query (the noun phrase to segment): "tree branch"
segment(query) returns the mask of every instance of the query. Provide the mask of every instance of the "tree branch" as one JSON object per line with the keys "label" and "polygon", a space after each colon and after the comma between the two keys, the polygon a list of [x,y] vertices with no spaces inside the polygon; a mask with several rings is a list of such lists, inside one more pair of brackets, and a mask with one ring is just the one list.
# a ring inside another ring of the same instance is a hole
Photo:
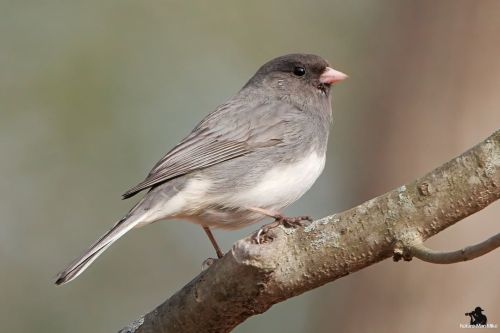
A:
{"label": "tree branch", "polygon": [[[421,243],[428,238],[481,209],[500,198],[500,131],[496,131],[492,136],[458,157],[429,173],[423,177],[344,212],[332,215],[313,222],[305,228],[289,229],[280,227],[271,230],[273,241],[256,245],[250,236],[235,243],[232,250],[151,312],[120,332],[228,332],[249,317],[264,312],[274,304],[320,286],[392,256],[412,244],[411,253],[420,258],[429,258],[429,250],[423,250]],[[485,254],[488,246],[479,244],[466,251],[465,257]]]}

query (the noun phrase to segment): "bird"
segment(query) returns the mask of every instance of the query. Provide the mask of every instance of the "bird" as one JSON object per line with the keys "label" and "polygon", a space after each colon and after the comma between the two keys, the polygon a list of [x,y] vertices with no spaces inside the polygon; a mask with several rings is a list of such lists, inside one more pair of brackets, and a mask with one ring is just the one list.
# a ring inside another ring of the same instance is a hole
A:
{"label": "bird", "polygon": [[330,125],[332,121],[331,86],[347,78],[346,74],[332,68],[327,61],[318,55],[297,53],[280,56],[265,63],[236,94],[207,115],[186,137],[157,162],[144,180],[124,193],[123,199],[129,198],[143,191],[148,191],[133,208],[80,256],[57,275],[55,283],[61,285],[73,280],[78,276],[117,240],[130,230],[161,220],[181,219],[201,225],[220,258],[224,256],[210,230],[216,228],[234,230],[273,217],[280,223],[294,223],[296,219],[284,217],[280,212],[308,191],[324,169]]}

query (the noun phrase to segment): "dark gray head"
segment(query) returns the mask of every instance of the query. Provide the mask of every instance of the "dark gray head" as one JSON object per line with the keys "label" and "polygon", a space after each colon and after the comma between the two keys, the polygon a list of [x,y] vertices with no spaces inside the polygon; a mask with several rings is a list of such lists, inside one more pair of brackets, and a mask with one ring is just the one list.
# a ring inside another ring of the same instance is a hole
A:
{"label": "dark gray head", "polygon": [[289,54],[271,60],[263,65],[248,82],[243,89],[255,87],[260,87],[264,88],[266,94],[271,94],[281,99],[286,99],[297,104],[301,105],[313,100],[326,100],[329,104],[330,86],[334,83],[340,81],[348,77],[346,75],[329,67],[328,62],[319,56],[310,54]]}

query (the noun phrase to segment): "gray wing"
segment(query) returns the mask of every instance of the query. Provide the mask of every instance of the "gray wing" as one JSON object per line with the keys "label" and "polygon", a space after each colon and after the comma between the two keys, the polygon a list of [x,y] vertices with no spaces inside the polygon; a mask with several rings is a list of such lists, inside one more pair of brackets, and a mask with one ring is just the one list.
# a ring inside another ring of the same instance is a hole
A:
{"label": "gray wing", "polygon": [[182,175],[251,153],[260,148],[275,145],[282,142],[286,128],[286,118],[281,116],[294,107],[283,102],[275,101],[262,103],[234,101],[222,105],[216,110],[210,114],[183,140],[162,158],[153,168],[146,179],[123,194],[124,199],[131,197],[141,191]]}

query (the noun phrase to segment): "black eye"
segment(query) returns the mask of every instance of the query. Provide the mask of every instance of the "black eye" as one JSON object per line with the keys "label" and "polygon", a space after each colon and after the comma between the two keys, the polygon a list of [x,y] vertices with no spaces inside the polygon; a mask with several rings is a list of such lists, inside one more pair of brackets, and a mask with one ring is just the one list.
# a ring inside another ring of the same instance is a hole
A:
{"label": "black eye", "polygon": [[305,68],[298,66],[296,68],[295,66],[293,73],[297,76],[302,76],[304,75],[306,71],[305,72]]}

